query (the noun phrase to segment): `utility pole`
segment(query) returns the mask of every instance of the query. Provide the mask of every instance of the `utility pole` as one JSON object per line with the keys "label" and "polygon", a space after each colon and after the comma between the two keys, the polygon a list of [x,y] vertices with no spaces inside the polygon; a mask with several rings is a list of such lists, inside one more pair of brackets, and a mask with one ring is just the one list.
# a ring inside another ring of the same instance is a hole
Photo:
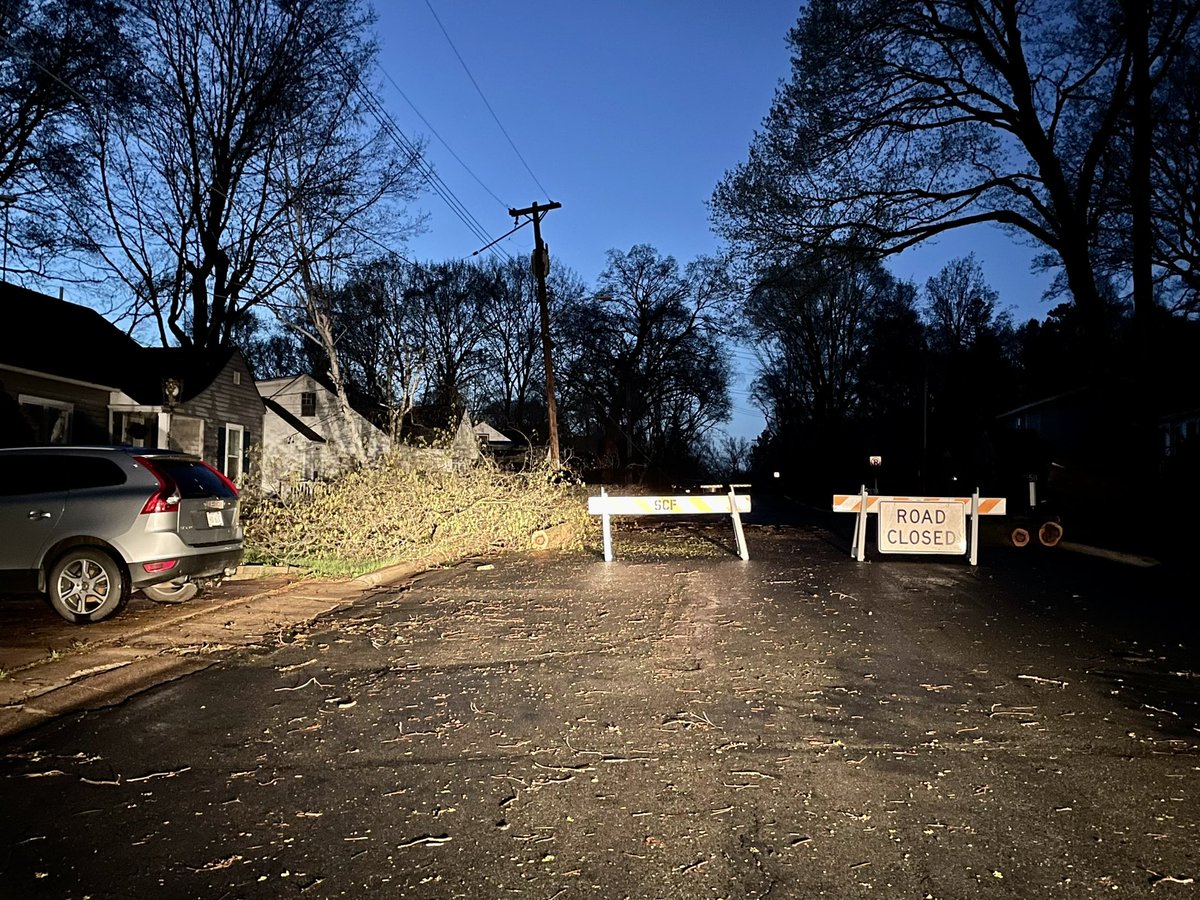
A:
{"label": "utility pole", "polygon": [[556,471],[561,468],[551,345],[546,279],[550,266],[548,250],[541,237],[540,221],[549,211],[561,208],[561,203],[551,201],[542,207],[535,201],[529,208],[518,210],[510,208],[509,213],[515,220],[524,215],[531,216],[534,229],[535,247],[531,259],[531,267],[536,279],[546,384],[550,461],[552,468]]}
{"label": "utility pole", "polygon": [[0,194],[0,203],[4,206],[3,257],[2,276],[0,279],[6,281],[8,276],[7,262],[9,247],[8,241],[9,235],[9,212],[10,208],[19,199],[16,195],[8,194]]}

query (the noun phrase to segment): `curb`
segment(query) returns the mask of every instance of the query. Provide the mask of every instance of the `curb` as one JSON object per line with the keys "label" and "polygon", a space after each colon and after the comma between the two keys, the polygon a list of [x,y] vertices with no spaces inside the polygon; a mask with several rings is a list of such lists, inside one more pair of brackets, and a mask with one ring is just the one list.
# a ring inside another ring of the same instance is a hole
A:
{"label": "curb", "polygon": [[1150,556],[1107,549],[1081,543],[1065,541],[1060,541],[1058,545],[1060,549],[1109,560],[1142,568],[1150,568],[1160,565],[1162,561]]}

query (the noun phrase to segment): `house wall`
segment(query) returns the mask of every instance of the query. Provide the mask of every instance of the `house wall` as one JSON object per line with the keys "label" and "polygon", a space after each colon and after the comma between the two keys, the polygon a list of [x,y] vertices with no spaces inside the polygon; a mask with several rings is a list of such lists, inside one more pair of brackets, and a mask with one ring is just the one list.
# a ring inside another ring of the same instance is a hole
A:
{"label": "house wall", "polygon": [[[353,442],[362,442],[368,459],[378,458],[392,448],[390,438],[358,413],[352,413],[352,424],[346,421],[336,395],[310,376],[304,375],[292,378],[263,381],[258,386],[261,395],[270,398],[312,431],[324,439],[324,443],[312,440],[270,409],[265,412],[262,464],[262,485],[265,492],[277,493],[291,481],[329,479],[358,465],[358,458],[353,449]],[[309,392],[315,394],[315,415],[302,416],[302,395]]]}
{"label": "house wall", "polygon": [[225,456],[226,425],[242,426],[244,437],[241,479],[256,477],[263,438],[264,407],[249,368],[241,352],[235,352],[208,388],[198,395],[176,406],[173,415],[202,419],[204,423],[202,457],[222,471],[229,474]]}
{"label": "house wall", "polygon": [[72,408],[70,430],[61,443],[107,443],[109,427],[108,403],[110,395],[109,389],[98,386],[90,386],[0,367],[0,403],[4,404],[0,412],[0,446],[30,443],[31,428],[19,406],[19,399],[23,395],[69,404]]}
{"label": "house wall", "polygon": [[319,472],[324,448],[296,431],[272,410],[268,409],[264,412],[262,454],[260,470],[262,490],[269,494],[284,494],[289,483],[314,479],[315,470]]}

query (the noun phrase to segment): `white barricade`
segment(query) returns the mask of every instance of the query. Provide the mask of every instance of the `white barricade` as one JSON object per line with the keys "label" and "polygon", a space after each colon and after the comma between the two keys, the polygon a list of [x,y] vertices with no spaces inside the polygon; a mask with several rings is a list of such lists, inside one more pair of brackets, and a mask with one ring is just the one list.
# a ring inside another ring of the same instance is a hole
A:
{"label": "white barricade", "polygon": [[869,495],[864,485],[858,494],[833,496],[833,511],[856,513],[858,517],[850,554],[860,561],[864,561],[868,514],[876,514],[878,518],[878,548],[881,553],[933,554],[958,555],[969,554],[971,565],[977,565],[979,517],[983,515],[1004,515],[1006,511],[1006,498],[980,498],[978,489],[969,497],[917,497]]}
{"label": "white barricade", "polygon": [[742,560],[748,560],[749,556],[740,515],[751,511],[751,499],[749,495],[737,495],[735,489],[746,485],[730,485],[728,493],[704,495],[647,496],[610,496],[602,487],[600,496],[588,497],[588,513],[602,516],[605,561],[613,561],[611,521],[613,515],[677,515],[722,514],[731,516],[739,554]]}

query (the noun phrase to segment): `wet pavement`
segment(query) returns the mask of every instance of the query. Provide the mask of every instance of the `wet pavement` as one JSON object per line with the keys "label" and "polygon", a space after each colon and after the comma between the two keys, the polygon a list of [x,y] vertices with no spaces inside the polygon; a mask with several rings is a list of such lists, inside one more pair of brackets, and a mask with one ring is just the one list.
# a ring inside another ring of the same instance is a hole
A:
{"label": "wet pavement", "polygon": [[1200,665],[1179,571],[1122,566],[1094,557],[986,546],[975,569],[959,558],[853,560],[836,527],[751,525],[749,563],[734,558],[727,527],[620,528],[612,565],[598,559],[596,550],[479,559],[364,595],[306,623],[262,631],[250,644],[204,655],[205,667],[101,709],[65,715],[0,742],[0,789],[5,799],[0,872],[7,896],[22,897],[845,897],[1193,897],[1200,868]]}
{"label": "wet pavement", "polygon": [[395,566],[355,579],[324,580],[309,578],[294,570],[244,567],[239,576],[212,587],[185,603],[155,603],[136,592],[120,615],[84,627],[63,621],[41,596],[4,597],[0,605],[0,737],[15,734],[76,710],[109,706],[151,686],[207,667],[230,649],[260,644],[272,635],[312,621],[384,585],[403,581],[425,568],[425,562]]}

